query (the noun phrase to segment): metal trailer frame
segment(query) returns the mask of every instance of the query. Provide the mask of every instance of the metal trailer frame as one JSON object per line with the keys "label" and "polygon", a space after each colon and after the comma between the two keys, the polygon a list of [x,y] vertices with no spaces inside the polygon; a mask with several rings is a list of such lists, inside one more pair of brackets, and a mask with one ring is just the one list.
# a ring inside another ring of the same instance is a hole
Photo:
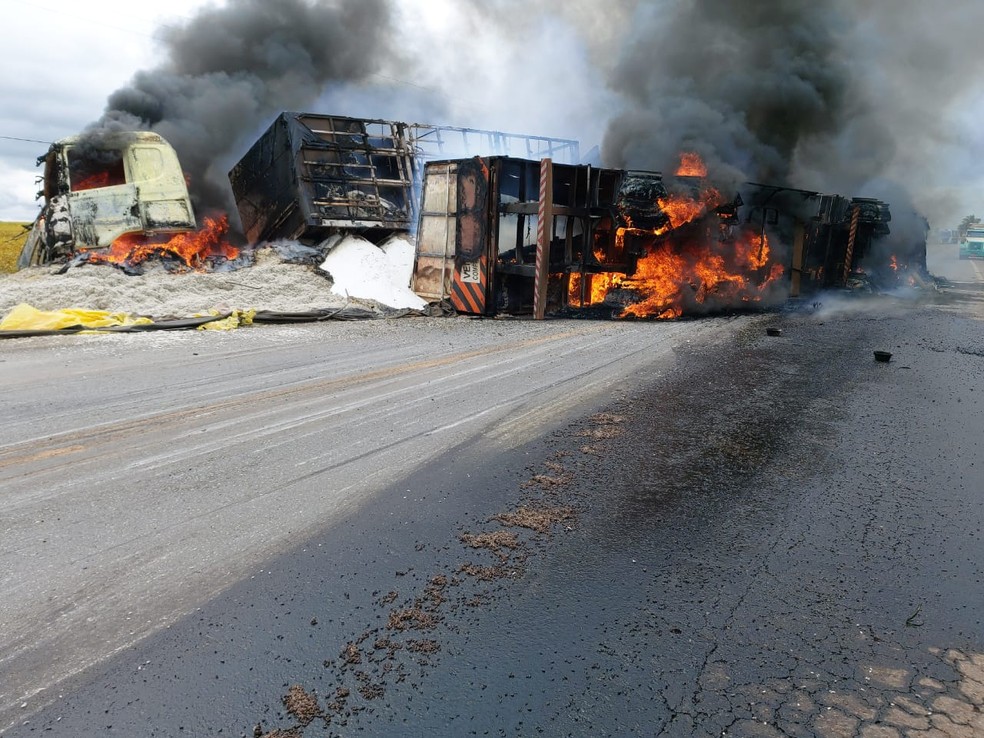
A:
{"label": "metal trailer frame", "polygon": [[[806,284],[800,287],[808,291],[847,287],[853,273],[871,252],[876,241],[890,234],[891,213],[887,203],[867,198],[847,198],[837,195],[818,195],[818,213],[804,225],[804,247],[801,261],[798,266],[799,271],[806,279]],[[794,291],[790,296],[799,297],[800,291]]]}
{"label": "metal trailer frame", "polygon": [[508,157],[427,162],[424,167],[424,184],[411,289],[428,301],[446,300],[460,313],[491,316],[499,312],[528,313],[543,317],[549,308],[564,307],[570,274],[619,271],[630,273],[635,270],[635,258],[617,245],[614,234],[619,222],[615,202],[626,173],[587,165],[570,165]]}
{"label": "metal trailer frame", "polygon": [[567,164],[576,164],[580,162],[579,142],[576,140],[452,126],[442,126],[414,123],[407,126],[419,159],[423,161],[446,160],[476,156],[500,156],[540,160],[546,158]]}
{"label": "metal trailer frame", "polygon": [[236,165],[229,175],[244,231],[251,244],[280,238],[319,241],[334,233],[355,231],[375,241],[397,232],[413,233],[417,227],[423,162],[438,157],[501,154],[518,148],[537,157],[549,153],[576,162],[580,145],[574,140],[467,128],[306,113],[283,112]]}
{"label": "metal trailer frame", "polygon": [[743,219],[745,223],[763,223],[762,227],[771,226],[783,242],[793,244],[787,261],[790,266],[790,298],[825,289],[846,287],[853,272],[871,252],[876,241],[890,234],[891,213],[888,203],[868,198],[850,199],[839,195],[756,183],[747,183],[739,189],[744,200]]}
{"label": "metal trailer frame", "polygon": [[[656,172],[612,170],[583,165],[554,164],[548,157],[537,161],[502,157],[431,161],[423,165],[423,190],[411,287],[419,296],[433,302],[445,300],[460,313],[491,316],[500,312],[531,313],[540,320],[551,310],[586,304],[592,273],[618,272],[631,276],[647,246],[668,217],[655,203],[667,194],[663,176]],[[716,208],[722,233],[735,228],[759,228],[781,252],[779,258],[786,267],[790,297],[831,287],[843,287],[878,238],[888,234],[891,216],[887,204],[876,200],[843,197],[785,187],[747,183],[741,186],[734,200]],[[571,274],[581,274],[579,300],[570,295]],[[700,187],[694,178],[674,177],[675,185]],[[624,228],[622,239],[614,236],[619,228]]]}

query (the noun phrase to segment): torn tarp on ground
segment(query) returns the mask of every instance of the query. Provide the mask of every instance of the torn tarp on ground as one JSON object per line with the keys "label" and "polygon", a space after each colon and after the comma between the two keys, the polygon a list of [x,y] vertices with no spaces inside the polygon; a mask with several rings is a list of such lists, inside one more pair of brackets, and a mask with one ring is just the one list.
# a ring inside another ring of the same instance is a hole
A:
{"label": "torn tarp on ground", "polygon": [[404,309],[353,307],[314,310],[306,312],[246,311],[219,312],[182,319],[158,320],[147,317],[101,311],[72,309],[57,311],[41,311],[22,303],[14,308],[0,323],[0,338],[15,338],[52,335],[111,333],[130,333],[167,330],[231,330],[254,323],[295,323],[334,320],[357,320],[390,319],[423,315],[420,311]]}
{"label": "torn tarp on ground", "polygon": [[220,331],[225,331],[234,330],[243,326],[252,324],[256,311],[252,309],[243,311],[235,310],[231,312],[221,313],[216,310],[211,310],[206,314],[196,314],[193,318],[207,318],[206,322],[198,326],[196,326],[197,330]]}
{"label": "torn tarp on ground", "polygon": [[81,330],[101,328],[149,324],[153,322],[149,317],[133,316],[126,313],[71,308],[54,311],[41,311],[26,303],[19,303],[0,322],[0,330],[33,330],[54,331],[77,327]]}
{"label": "torn tarp on ground", "polygon": [[213,312],[207,315],[197,315],[188,319],[166,320],[155,320],[146,316],[134,316],[127,313],[72,308],[53,311],[42,311],[22,302],[11,310],[0,322],[0,337],[22,337],[44,335],[119,332],[143,332],[153,330],[168,330],[201,329],[211,325],[215,329],[229,330],[251,322],[252,311]]}

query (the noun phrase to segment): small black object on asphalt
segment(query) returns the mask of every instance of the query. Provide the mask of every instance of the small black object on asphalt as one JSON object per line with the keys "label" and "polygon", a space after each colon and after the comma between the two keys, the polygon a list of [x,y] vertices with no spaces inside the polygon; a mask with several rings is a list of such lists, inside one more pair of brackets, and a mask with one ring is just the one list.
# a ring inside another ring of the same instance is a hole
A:
{"label": "small black object on asphalt", "polygon": [[782,335],[782,329],[778,328],[771,327],[766,329],[767,335],[776,337]]}
{"label": "small black object on asphalt", "polygon": [[875,360],[879,362],[889,362],[892,356],[890,352],[878,350],[874,350],[874,356]]}

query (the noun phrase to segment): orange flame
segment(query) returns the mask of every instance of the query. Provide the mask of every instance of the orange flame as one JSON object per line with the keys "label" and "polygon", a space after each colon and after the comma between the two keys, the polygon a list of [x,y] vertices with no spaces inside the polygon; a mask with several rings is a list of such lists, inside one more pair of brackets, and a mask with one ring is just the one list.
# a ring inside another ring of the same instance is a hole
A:
{"label": "orange flame", "polygon": [[707,167],[699,154],[695,152],[683,152],[680,156],[680,163],[676,172],[676,176],[682,176],[699,177],[703,178],[707,176]]}
{"label": "orange flame", "polygon": [[[659,207],[669,218],[671,228],[675,229],[695,220],[723,203],[723,198],[717,189],[704,182],[697,193],[690,191],[672,193],[669,197],[658,200]],[[707,168],[699,154],[692,152],[685,152],[681,154],[680,166],[675,174],[680,177],[706,178]]]}
{"label": "orange flame", "polygon": [[[670,236],[650,248],[647,254],[638,261],[636,271],[631,277],[618,273],[570,274],[569,302],[580,307],[603,304],[612,290],[620,288],[640,296],[639,301],[624,308],[619,317],[670,319],[682,316],[688,305],[700,305],[715,299],[727,302],[759,302],[767,288],[783,276],[785,267],[778,263],[770,264],[771,252],[768,238],[765,234],[747,233],[733,243],[724,243],[709,239],[690,238],[683,240]],[[581,301],[581,284],[586,280],[585,301]]]}
{"label": "orange flame", "polygon": [[138,264],[153,256],[173,256],[181,260],[185,265],[194,269],[203,269],[206,258],[223,257],[230,260],[238,257],[239,250],[224,240],[229,227],[227,215],[216,218],[205,217],[203,228],[195,232],[182,233],[169,237],[155,237],[139,233],[123,235],[112,244],[107,252],[91,252],[90,263]]}
{"label": "orange flame", "polygon": [[[622,308],[620,317],[675,318],[700,305],[725,305],[761,301],[768,287],[784,276],[784,265],[772,262],[772,251],[768,236],[763,232],[746,229],[725,238],[720,218],[715,211],[725,201],[720,192],[705,182],[695,191],[692,181],[684,188],[658,201],[659,209],[669,217],[669,224],[650,230],[638,227],[627,213],[622,213],[622,226],[615,231],[615,246],[620,251],[625,248],[627,237],[631,236],[637,253],[642,253],[631,276],[613,272],[570,275],[568,298],[570,304],[582,307],[604,303],[610,297],[619,304],[635,297],[637,301]],[[682,154],[678,176],[705,177],[707,170],[698,154],[690,152]],[[692,222],[692,227],[677,230]]]}
{"label": "orange flame", "polygon": [[705,186],[697,197],[675,194],[666,199],[659,200],[660,207],[670,220],[670,227],[675,229],[695,220],[705,213],[721,204],[722,198],[718,190],[709,186]]}
{"label": "orange flame", "polygon": [[736,244],[736,255],[738,263],[752,270],[761,269],[767,265],[770,254],[770,249],[767,235],[763,233],[759,235],[750,235],[746,241],[739,240]]}
{"label": "orange flame", "polygon": [[768,265],[770,253],[768,238],[764,235],[747,234],[735,242],[733,250],[729,254],[726,244],[693,240],[682,244],[667,242],[654,249],[638,262],[636,274],[621,283],[644,297],[641,301],[625,307],[622,316],[668,318],[680,317],[689,301],[701,305],[713,298],[729,301],[758,302],[766,288],[780,278],[784,272],[782,264],[774,263],[761,281],[754,279],[757,273]]}
{"label": "orange flame", "polygon": [[72,191],[81,191],[106,187],[110,185],[110,174],[107,170],[91,175],[72,185]]}
{"label": "orange flame", "polygon": [[[571,304],[575,304],[580,307],[584,307],[603,303],[609,291],[614,288],[619,286],[625,278],[624,274],[604,272],[606,273],[571,273],[568,292],[568,299]],[[584,300],[581,295],[582,284],[586,284]]]}

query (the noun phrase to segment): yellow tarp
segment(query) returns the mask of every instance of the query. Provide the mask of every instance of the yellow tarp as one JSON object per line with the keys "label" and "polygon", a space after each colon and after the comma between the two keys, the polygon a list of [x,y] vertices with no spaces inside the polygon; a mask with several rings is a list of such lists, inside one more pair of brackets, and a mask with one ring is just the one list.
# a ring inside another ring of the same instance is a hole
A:
{"label": "yellow tarp", "polygon": [[[135,316],[125,313],[111,313],[107,311],[76,309],[65,309],[54,311],[41,311],[26,303],[21,303],[12,309],[0,322],[0,331],[54,331],[81,326],[88,329],[95,329],[156,324],[151,318]],[[250,309],[224,313],[214,310],[204,313],[196,314],[194,318],[206,318],[214,316],[216,320],[197,326],[197,330],[213,330],[228,331],[243,326],[252,324],[256,310]],[[166,320],[160,327],[166,328],[171,326]],[[93,330],[84,332],[99,332]]]}
{"label": "yellow tarp", "polygon": [[[204,331],[214,331],[218,330],[225,331],[234,330],[241,326],[252,324],[256,311],[252,309],[240,311],[235,309],[231,314],[224,318],[215,320],[197,327],[197,330]],[[212,310],[207,313],[199,313],[193,317],[206,317],[213,315],[217,317],[223,314],[216,310]]]}
{"label": "yellow tarp", "polygon": [[145,325],[154,323],[150,318],[134,316],[124,313],[111,313],[107,311],[76,309],[66,309],[55,311],[41,311],[25,303],[21,303],[12,309],[0,322],[0,330],[59,330],[79,325],[89,328],[100,328],[118,326]]}

